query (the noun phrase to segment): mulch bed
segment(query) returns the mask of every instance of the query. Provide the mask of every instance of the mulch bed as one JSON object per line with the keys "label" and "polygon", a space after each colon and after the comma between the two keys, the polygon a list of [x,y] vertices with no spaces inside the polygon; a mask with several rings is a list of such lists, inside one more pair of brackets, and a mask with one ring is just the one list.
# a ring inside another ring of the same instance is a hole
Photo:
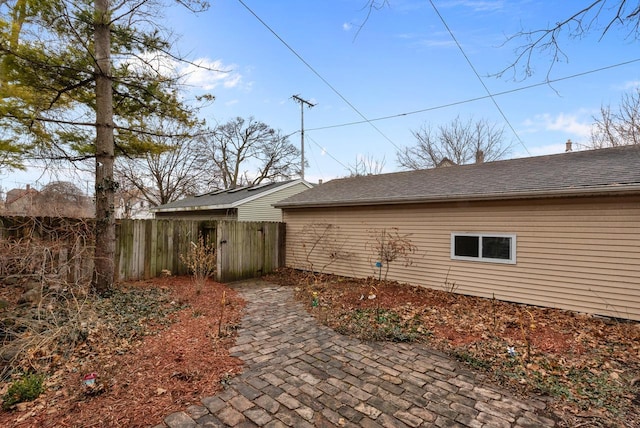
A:
{"label": "mulch bed", "polygon": [[[264,279],[293,287],[296,295],[320,321],[342,333],[369,340],[416,341],[446,352],[516,394],[545,396],[562,426],[601,427],[640,427],[640,324],[606,319],[558,310],[520,305],[371,279],[361,280],[325,275],[310,275],[292,270],[283,270]],[[189,277],[170,277],[122,285],[119,304],[115,296],[92,305],[87,339],[77,342],[71,355],[33,355],[49,362],[46,392],[33,402],[19,404],[9,411],[0,411],[0,427],[54,427],[67,426],[140,427],[157,425],[164,416],[198,402],[199,398],[215,394],[226,380],[241,371],[241,361],[228,355],[244,303],[234,290],[210,281],[199,295]],[[96,387],[90,389],[83,385],[83,375],[97,373]],[[0,396],[6,392],[9,382],[0,384]],[[133,306],[137,311],[135,316],[129,311]]]}
{"label": "mulch bed", "polygon": [[293,270],[284,270],[267,278],[271,281],[295,288],[297,296],[320,321],[340,332],[368,340],[417,341],[446,352],[501,385],[521,395],[533,394],[550,399],[550,406],[564,426],[621,427],[640,427],[640,323],[609,319],[555,309],[529,306],[456,294],[449,292],[372,279],[357,279],[318,274],[314,275]]}
{"label": "mulch bed", "polygon": [[[135,321],[135,335],[125,338],[115,329],[104,328],[103,323],[97,322],[86,341],[79,343],[70,358],[58,358],[59,363],[52,366],[46,382],[47,392],[33,402],[20,404],[13,410],[0,412],[0,426],[7,427],[146,427],[158,424],[170,413],[184,409],[205,396],[213,395],[223,387],[221,383],[241,370],[241,360],[229,356],[228,349],[235,343],[235,328],[239,322],[244,302],[235,291],[221,284],[209,281],[198,295],[190,277],[168,277],[148,281],[124,284],[119,287],[137,292],[136,296],[144,296],[144,290],[163,290],[169,297],[164,304],[175,307],[165,319],[149,316]],[[97,380],[93,388],[84,386],[83,377],[89,373],[97,373]],[[120,322],[107,311],[102,311],[109,324]],[[0,384],[0,393],[5,393],[8,383]],[[122,321],[121,329],[127,329],[127,319]]]}

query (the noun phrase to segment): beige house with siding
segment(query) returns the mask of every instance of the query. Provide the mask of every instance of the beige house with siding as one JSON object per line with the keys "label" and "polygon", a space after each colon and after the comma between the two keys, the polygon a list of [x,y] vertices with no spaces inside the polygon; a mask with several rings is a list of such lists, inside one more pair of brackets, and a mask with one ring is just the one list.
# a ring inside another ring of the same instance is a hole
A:
{"label": "beige house with siding", "polygon": [[282,222],[282,211],[272,205],[281,200],[311,188],[312,184],[300,179],[281,182],[263,183],[258,185],[239,187],[232,189],[221,190],[201,195],[184,199],[150,209],[158,219],[220,220],[255,221],[267,221]]}
{"label": "beige house with siding", "polygon": [[454,289],[458,293],[635,320],[640,320],[640,146],[620,147],[415,171],[333,180],[280,202],[276,206],[283,209],[287,230],[287,265],[294,268],[320,270],[328,273],[356,277],[378,276],[386,270],[375,253],[375,237],[388,230],[407,237],[416,248],[410,266],[398,261],[389,265],[388,279],[438,289]]}

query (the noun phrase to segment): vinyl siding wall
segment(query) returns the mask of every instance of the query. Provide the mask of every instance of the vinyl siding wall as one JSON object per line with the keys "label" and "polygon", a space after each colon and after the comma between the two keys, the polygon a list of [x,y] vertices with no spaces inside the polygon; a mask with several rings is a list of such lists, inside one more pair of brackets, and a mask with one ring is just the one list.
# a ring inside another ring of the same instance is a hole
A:
{"label": "vinyl siding wall", "polygon": [[289,187],[278,190],[272,193],[243,204],[238,207],[238,221],[269,221],[282,222],[282,210],[274,208],[272,205],[309,188],[304,183],[298,183]]}
{"label": "vinyl siding wall", "polygon": [[[287,265],[295,268],[321,270],[327,273],[356,277],[379,276],[379,269],[375,268],[377,257],[371,245],[373,231],[396,228],[401,235],[407,234],[418,250],[413,257],[413,265],[404,267],[401,261],[391,264],[387,279],[444,290],[454,282],[459,293],[523,303],[640,320],[640,196],[622,198],[585,198],[500,202],[433,204],[285,210],[284,220],[287,224]],[[451,256],[451,232],[464,232],[516,234],[516,264],[453,260]]]}

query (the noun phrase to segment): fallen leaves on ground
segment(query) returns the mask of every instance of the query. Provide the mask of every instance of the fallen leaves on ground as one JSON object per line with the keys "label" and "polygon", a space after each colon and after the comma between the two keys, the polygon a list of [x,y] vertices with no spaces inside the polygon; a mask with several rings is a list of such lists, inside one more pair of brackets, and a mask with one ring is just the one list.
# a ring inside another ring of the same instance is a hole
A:
{"label": "fallen leaves on ground", "polygon": [[551,398],[550,405],[563,426],[620,427],[640,427],[640,323],[607,319],[567,311],[523,305],[456,294],[450,292],[370,279],[357,279],[318,274],[314,275],[292,270],[283,270],[267,278],[281,284],[295,287],[296,295],[319,320],[343,334],[352,335],[364,340],[419,341],[446,352],[496,382],[520,394],[535,394]]}
{"label": "fallen leaves on ground", "polygon": [[[241,360],[229,356],[228,350],[235,341],[235,332],[244,303],[235,291],[221,284],[209,281],[198,294],[190,277],[169,277],[140,282],[123,284],[110,298],[87,300],[83,315],[83,340],[77,340],[72,349],[67,349],[65,354],[45,355],[49,370],[46,382],[47,392],[31,403],[19,403],[13,410],[0,412],[0,427],[90,427],[144,427],[156,425],[168,414],[184,409],[204,396],[212,395],[223,387],[220,383],[241,370]],[[86,386],[83,377],[94,372],[97,376],[94,386]],[[0,395],[6,391],[9,382],[2,382],[0,386]]]}

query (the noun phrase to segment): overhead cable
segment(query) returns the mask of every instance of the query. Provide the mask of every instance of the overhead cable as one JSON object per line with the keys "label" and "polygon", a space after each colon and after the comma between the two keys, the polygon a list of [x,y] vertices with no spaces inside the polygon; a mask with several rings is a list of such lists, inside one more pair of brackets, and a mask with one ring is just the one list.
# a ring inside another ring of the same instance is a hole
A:
{"label": "overhead cable", "polygon": [[[458,105],[484,100],[493,96],[494,97],[510,94],[542,86],[547,86],[562,81],[584,76],[590,74],[634,63],[640,61],[640,58],[635,59],[603,67],[555,79],[548,79],[542,82],[537,83],[509,90],[463,100],[417,110],[406,112],[370,119],[369,122],[379,121],[407,116],[446,108]],[[368,122],[362,121],[355,121],[346,123],[306,129],[308,131],[314,131],[361,124]]]}
{"label": "overhead cable", "polygon": [[488,96],[491,100],[519,142],[525,150],[527,154],[531,156],[531,154],[515,129],[491,93],[481,77],[460,44],[445,20],[433,2],[433,0],[429,0],[432,7],[462,54],[475,75],[485,90]]}
{"label": "overhead cable", "polygon": [[266,28],[289,50],[327,86],[355,112],[362,118],[364,123],[368,123],[373,128],[399,151],[402,149],[397,145],[386,135],[368,119],[330,83],[317,71],[294,49],[281,37],[264,21],[250,8],[245,4],[243,0],[237,0],[244,7]]}

